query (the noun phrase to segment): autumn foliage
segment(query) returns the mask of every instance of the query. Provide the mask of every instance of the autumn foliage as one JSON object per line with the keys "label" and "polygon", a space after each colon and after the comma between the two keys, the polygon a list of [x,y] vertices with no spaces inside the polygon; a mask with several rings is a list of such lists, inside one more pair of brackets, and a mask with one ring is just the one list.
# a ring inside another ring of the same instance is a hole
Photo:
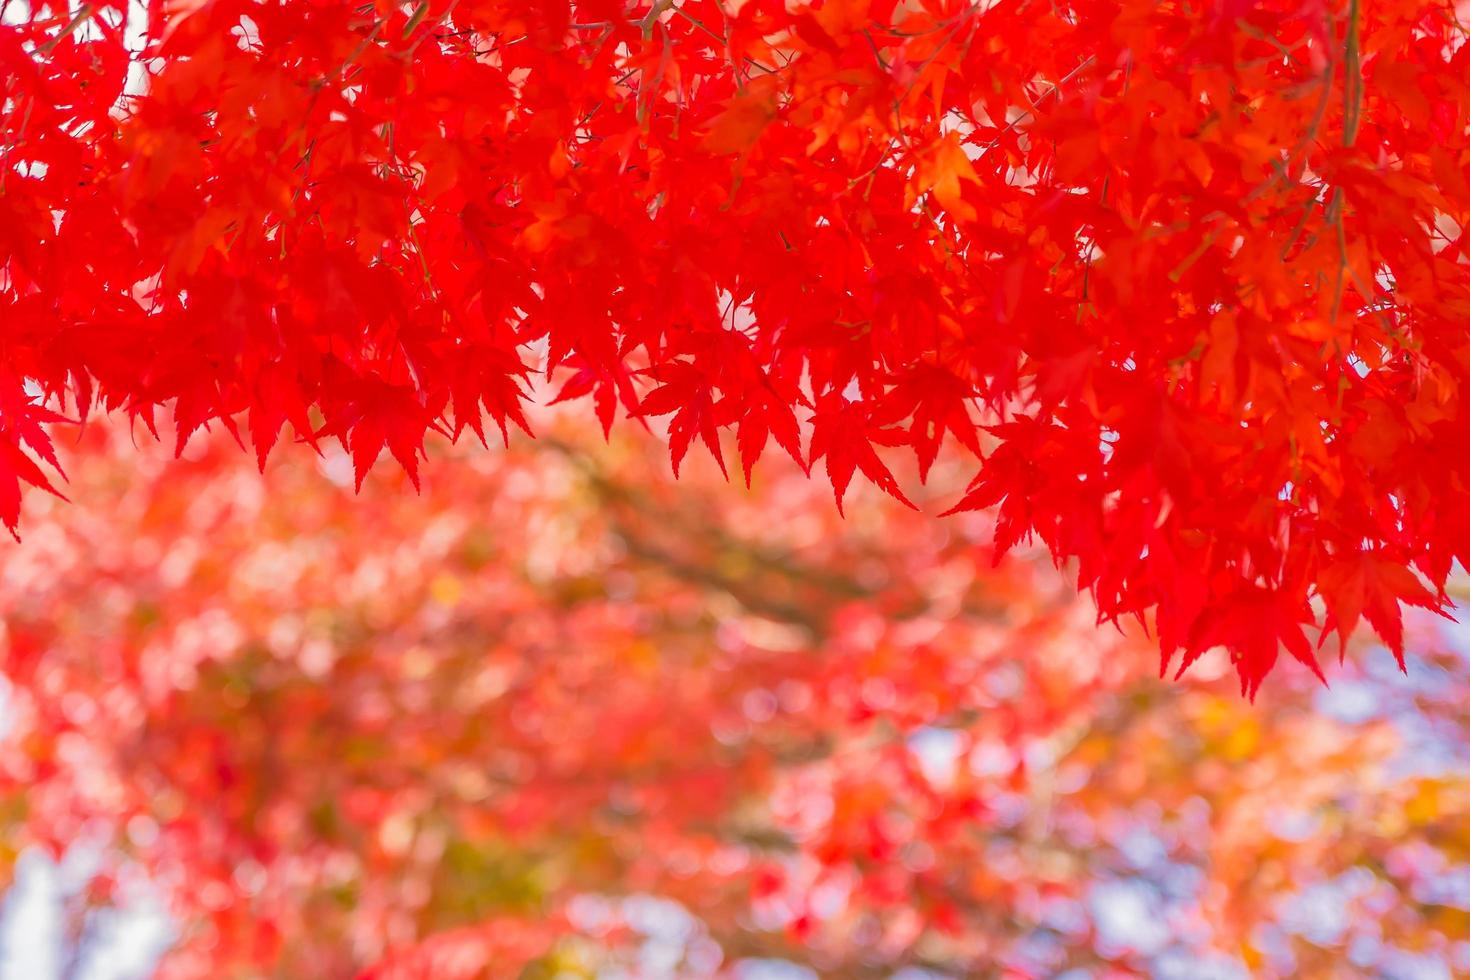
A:
{"label": "autumn foliage", "polygon": [[0,519],[16,527],[21,483],[53,490],[55,426],[101,405],[150,426],[167,405],[179,446],[213,423],[249,439],[262,464],[285,430],[313,446],[339,439],[361,477],[386,448],[416,483],[426,433],[523,429],[527,376],[549,374],[563,399],[587,398],[605,428],[619,415],[665,421],[675,469],[695,443],[746,477],[771,444],[805,467],[823,465],[840,505],[857,474],[905,501],[888,448],[912,454],[921,481],[942,453],[970,459],[978,471],[952,509],[998,508],[999,550],[1034,535],[1074,566],[1105,621],[1138,616],[1156,633],[1166,666],[1227,646],[1246,690],[1254,692],[1282,649],[1315,668],[1315,646],[1366,621],[1399,654],[1402,606],[1442,607],[1451,564],[1470,555],[1470,421],[1459,400],[1470,369],[1470,269],[1463,229],[1470,217],[1470,57],[1463,6],[1443,0],[1210,0],[1206,3],[911,0],[377,0],[155,0],[148,7],[7,0],[0,37],[5,102],[0,113]]}
{"label": "autumn foliage", "polygon": [[[856,486],[846,521],[794,463],[771,459],[749,493],[697,458],[674,483],[652,440],[617,431],[610,445],[571,412],[534,420],[544,439],[497,453],[433,446],[421,498],[398,471],[374,473],[355,497],[351,457],[335,446],[273,458],[264,479],[221,431],[192,441],[181,460],[113,420],[90,424],[80,447],[62,447],[77,503],[35,498],[23,546],[0,552],[4,670],[0,742],[0,883],[40,849],[101,848],[97,880],[68,904],[69,932],[93,955],[107,956],[101,921],[154,889],[177,925],[160,980],[274,977],[379,980],[541,980],[627,976],[650,980],[746,980],[750,963],[774,960],[832,978],[1132,976],[1222,978],[1434,976],[1404,960],[1470,969],[1470,715],[1466,643],[1423,615],[1409,620],[1415,655],[1405,678],[1382,648],[1352,657],[1325,691],[1306,670],[1282,671],[1251,705],[1239,697],[1224,653],[1214,650],[1179,684],[1157,681],[1147,644],[1094,626],[1095,610],[1036,548],[992,568],[993,514],[933,520]],[[934,482],[960,477],[968,463],[940,460]]]}

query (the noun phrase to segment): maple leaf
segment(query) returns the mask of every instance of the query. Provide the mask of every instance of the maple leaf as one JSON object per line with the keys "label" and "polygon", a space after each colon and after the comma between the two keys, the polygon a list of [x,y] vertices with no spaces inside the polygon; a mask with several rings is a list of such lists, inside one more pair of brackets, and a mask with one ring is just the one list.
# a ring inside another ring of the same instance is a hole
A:
{"label": "maple leaf", "polygon": [[925,480],[938,455],[944,435],[948,431],[964,446],[977,456],[981,453],[977,430],[969,408],[975,392],[951,372],[931,365],[919,365],[898,380],[882,397],[872,422],[879,425],[893,425],[909,419],[910,444],[915,448],[921,481]]}
{"label": "maple leaf", "polygon": [[20,487],[22,482],[41,489],[62,499],[66,499],[52,484],[37,464],[6,435],[0,435],[0,519],[16,540],[20,540],[18,530],[21,496]]}
{"label": "maple leaf", "polygon": [[779,446],[804,470],[809,471],[808,465],[801,455],[799,425],[790,405],[767,386],[761,389],[739,420],[737,431],[737,445],[746,486],[750,487],[754,466],[761,456],[769,438],[774,438]]}
{"label": "maple leaf", "polygon": [[963,184],[978,184],[979,177],[964,150],[957,134],[952,132],[941,139],[922,156],[909,192],[910,207],[923,194],[932,190],[934,197],[945,210],[956,217],[965,220],[974,220],[978,214],[974,206],[963,198]]}
{"label": "maple leaf", "polygon": [[609,436],[620,400],[636,418],[637,396],[625,371],[612,372],[599,367],[590,359],[574,356],[567,358],[565,365],[574,371],[549,404],[557,404],[592,395],[596,415],[600,422],[605,437]]}
{"label": "maple leaf", "polygon": [[1401,670],[1405,669],[1401,604],[1434,610],[1449,618],[1443,598],[1437,597],[1402,563],[1375,553],[1363,552],[1334,559],[1322,569],[1317,578],[1318,591],[1327,607],[1327,615],[1319,645],[1336,629],[1343,649],[1361,618],[1366,618],[1394,655]]}
{"label": "maple leaf", "polygon": [[1075,462],[1081,446],[1077,434],[1059,425],[1045,423],[1035,417],[1025,416],[985,429],[1001,441],[985,460],[963,497],[943,514],[986,509],[999,504],[994,536],[994,561],[998,563],[1009,550],[1035,530],[1052,547],[1058,546],[1057,529],[1060,508],[1084,499],[1086,490],[1074,476],[1069,480],[1062,476]]}
{"label": "maple leaf", "polygon": [[193,434],[202,428],[206,428],[211,421],[216,420],[233,436],[237,444],[243,446],[237,427],[230,413],[222,408],[221,395],[217,383],[201,375],[179,390],[174,407],[175,437],[175,455],[181,455]]}
{"label": "maple leaf", "polygon": [[8,385],[6,379],[0,378],[0,430],[12,437],[12,441],[24,446],[37,455],[65,478],[65,474],[57,458],[52,440],[45,426],[73,422],[66,417],[45,407],[38,396],[28,397],[21,386],[11,378]]}
{"label": "maple leaf", "polygon": [[424,453],[424,433],[429,427],[447,436],[429,414],[413,389],[370,381],[361,384],[357,395],[343,411],[341,418],[322,427],[314,435],[336,434],[350,452],[353,463],[356,490],[360,491],[367,474],[385,447],[404,469],[415,489],[419,489],[418,460]]}
{"label": "maple leaf", "polygon": [[778,115],[778,80],[773,76],[766,76],[755,80],[707,122],[701,146],[707,152],[718,155],[744,154],[757,142],[762,132]]}
{"label": "maple leaf", "polygon": [[255,448],[258,468],[263,474],[267,459],[285,423],[289,420],[300,438],[304,438],[317,449],[314,431],[308,412],[309,401],[304,394],[299,380],[285,363],[273,361],[261,368],[256,383],[255,398],[248,410],[248,426],[252,443]]}
{"label": "maple leaf", "polygon": [[454,409],[454,424],[451,436],[456,441],[467,425],[474,432],[483,447],[486,443],[481,411],[481,405],[501,431],[503,445],[509,446],[508,422],[512,422],[529,436],[534,436],[521,404],[527,395],[521,381],[530,371],[519,359],[491,346],[484,350],[470,349],[460,354],[450,385]]}
{"label": "maple leaf", "polygon": [[216,0],[161,0],[153,0],[154,7],[162,15],[158,19],[163,23],[163,29],[159,37],[159,44],[165,47],[188,20],[212,5]]}
{"label": "maple leaf", "polygon": [[841,394],[835,392],[822,399],[812,420],[813,425],[810,456],[812,463],[824,458],[839,512],[854,473],[859,471],[881,490],[912,509],[918,509],[902,492],[892,474],[873,448],[873,440],[892,439],[892,435],[872,425],[864,405],[847,401]]}
{"label": "maple leaf", "polygon": [[650,392],[642,399],[637,414],[644,419],[674,413],[669,426],[670,456],[673,472],[677,477],[683,459],[697,432],[724,474],[725,468],[716,421],[717,406],[713,399],[713,390],[707,379],[691,363],[675,362],[644,372],[662,383],[661,387]]}
{"label": "maple leaf", "polygon": [[[1190,631],[1190,639],[1175,677],[1180,677],[1208,649],[1219,646],[1229,650],[1239,676],[1241,693],[1254,701],[1262,682],[1272,669],[1282,646],[1325,685],[1325,679],[1304,629],[1314,618],[1309,606],[1286,589],[1273,589],[1251,584],[1239,584],[1226,598],[1213,604],[1199,615]],[[1162,663],[1167,667],[1167,655]]]}
{"label": "maple leaf", "polygon": [[0,518],[17,542],[21,497],[21,484],[28,484],[50,493],[62,499],[66,499],[53,485],[43,471],[22,447],[27,447],[65,478],[64,472],[56,456],[53,444],[43,425],[68,422],[66,418],[44,407],[35,399],[26,397],[20,383],[14,378],[0,380]]}

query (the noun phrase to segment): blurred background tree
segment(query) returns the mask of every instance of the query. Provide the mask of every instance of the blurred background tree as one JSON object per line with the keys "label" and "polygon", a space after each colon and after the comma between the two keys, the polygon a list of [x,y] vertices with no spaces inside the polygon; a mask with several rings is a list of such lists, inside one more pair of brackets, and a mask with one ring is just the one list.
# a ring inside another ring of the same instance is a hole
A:
{"label": "blurred background tree", "polygon": [[[1327,689],[1292,663],[1249,705],[1218,650],[1177,684],[1161,681],[1148,639],[1097,628],[1095,610],[1041,552],[991,565],[987,514],[936,521],[865,489],[840,519],[824,487],[773,462],[749,492],[727,485],[707,460],[691,461],[676,488],[654,439],[613,439],[552,414],[536,447],[489,453],[444,448],[419,497],[393,472],[374,473],[358,498],[346,455],[280,454],[264,480],[224,436],[191,444],[183,459],[107,420],[92,422],[67,460],[77,504],[30,498],[25,545],[0,552],[4,670],[0,845],[12,887],[0,928],[9,976],[121,976],[153,973],[154,951],[117,953],[147,925],[162,977],[774,977],[1445,976],[1470,969],[1469,644],[1451,625],[1412,623],[1407,677],[1383,649],[1352,650]],[[24,925],[44,890],[56,908],[51,936]],[[925,510],[968,474],[936,472]]]}

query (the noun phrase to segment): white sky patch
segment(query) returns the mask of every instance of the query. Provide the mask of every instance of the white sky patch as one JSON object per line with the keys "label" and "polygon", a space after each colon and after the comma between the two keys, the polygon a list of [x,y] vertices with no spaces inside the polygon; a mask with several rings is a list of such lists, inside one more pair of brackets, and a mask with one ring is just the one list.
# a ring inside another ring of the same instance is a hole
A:
{"label": "white sky patch", "polygon": [[17,859],[15,880],[0,906],[0,980],[62,980],[71,965],[76,980],[145,980],[152,975],[162,954],[175,940],[175,928],[155,890],[137,868],[127,869],[118,877],[118,906],[95,910],[88,919],[79,950],[66,947],[65,906],[69,898],[85,888],[96,870],[98,853],[95,847],[74,844],[59,865],[37,849],[26,851]]}

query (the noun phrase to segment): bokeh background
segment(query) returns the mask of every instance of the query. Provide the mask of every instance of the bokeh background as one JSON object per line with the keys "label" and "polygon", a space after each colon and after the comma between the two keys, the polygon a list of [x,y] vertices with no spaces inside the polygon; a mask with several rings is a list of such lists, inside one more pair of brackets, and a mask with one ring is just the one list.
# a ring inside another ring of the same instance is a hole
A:
{"label": "bokeh background", "polygon": [[65,453],[72,502],[27,496],[23,543],[0,546],[4,681],[0,686],[0,978],[536,978],[1343,977],[1446,978],[1470,972],[1470,632],[1445,621],[1413,620],[1407,674],[1380,647],[1323,648],[1330,687],[1285,661],[1251,705],[1217,650],[1180,679],[1163,678],[1143,627],[1098,627],[1094,608],[1040,552],[992,563],[986,515],[937,518],[970,474],[937,467],[915,513],[873,493],[856,492],[839,518],[824,482],[769,459],[748,490],[700,457],[674,482],[661,441],[626,424],[609,441],[572,418],[542,412],[537,442],[432,447],[422,493],[382,465],[354,495],[351,461],[334,446],[278,450],[263,478],[225,432],[191,442],[182,459],[122,420],[93,419]]}

